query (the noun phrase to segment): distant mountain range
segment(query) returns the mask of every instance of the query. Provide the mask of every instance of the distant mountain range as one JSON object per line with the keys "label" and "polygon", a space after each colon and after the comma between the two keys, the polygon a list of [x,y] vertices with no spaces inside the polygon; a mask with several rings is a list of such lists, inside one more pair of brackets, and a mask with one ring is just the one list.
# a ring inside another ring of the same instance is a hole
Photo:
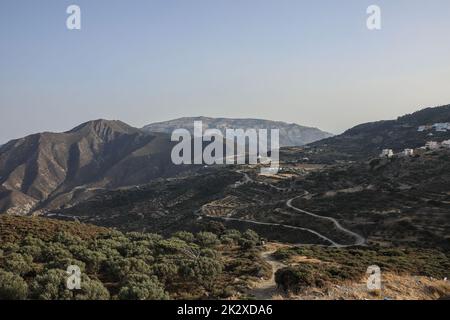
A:
{"label": "distant mountain range", "polygon": [[193,133],[193,127],[194,121],[202,121],[203,129],[219,129],[225,134],[226,129],[275,129],[279,129],[280,141],[280,147],[293,146],[301,146],[323,139],[333,136],[331,134],[320,130],[320,129],[302,126],[294,123],[291,124],[279,121],[273,121],[257,119],[241,119],[219,118],[197,117],[186,117],[168,121],[150,124],[142,128],[148,132],[159,132],[171,134],[175,129],[184,128]]}

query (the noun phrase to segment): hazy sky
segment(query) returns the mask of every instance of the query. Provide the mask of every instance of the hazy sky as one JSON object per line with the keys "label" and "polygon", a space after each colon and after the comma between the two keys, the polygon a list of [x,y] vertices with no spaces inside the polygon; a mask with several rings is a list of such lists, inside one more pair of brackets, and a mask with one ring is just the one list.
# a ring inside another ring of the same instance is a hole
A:
{"label": "hazy sky", "polygon": [[[0,143],[35,132],[67,130],[84,121],[98,118],[119,119],[138,127],[148,123],[186,116],[256,117],[300,123],[336,133],[362,122],[392,118],[425,107],[450,103],[450,0],[398,0],[392,1],[338,0],[122,0],[0,0]],[[369,31],[366,27],[366,10],[369,4],[378,4],[382,10],[382,31]],[[71,4],[80,5],[82,14],[82,31],[69,31],[66,27],[66,8]]]}

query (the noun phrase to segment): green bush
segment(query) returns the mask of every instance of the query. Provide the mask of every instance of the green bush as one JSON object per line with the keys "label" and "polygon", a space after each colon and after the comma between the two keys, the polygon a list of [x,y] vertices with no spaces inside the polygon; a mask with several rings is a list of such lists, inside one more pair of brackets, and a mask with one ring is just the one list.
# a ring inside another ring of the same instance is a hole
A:
{"label": "green bush", "polygon": [[9,271],[22,276],[26,274],[32,270],[32,266],[33,260],[32,256],[26,254],[12,253],[3,258],[3,266],[6,271]]}
{"label": "green bush", "polygon": [[81,281],[81,290],[76,293],[75,300],[110,300],[110,294],[109,292],[100,281],[91,279],[87,276],[83,274]]}
{"label": "green bush", "polygon": [[196,243],[203,247],[213,247],[219,244],[221,242],[219,242],[217,237],[214,233],[208,232],[201,232],[196,235]]}
{"label": "green bush", "polygon": [[22,300],[27,298],[28,292],[28,286],[26,282],[25,282],[23,278],[10,272],[0,269],[0,300]]}
{"label": "green bush", "polygon": [[60,243],[50,242],[44,248],[43,253],[42,251],[43,261],[63,260],[61,259],[68,258],[72,258],[73,256],[71,253],[64,244]]}
{"label": "green bush", "polygon": [[45,300],[69,300],[73,298],[73,295],[71,291],[67,289],[67,280],[68,276],[66,272],[62,270],[58,269],[50,269],[39,275],[32,281],[30,288],[31,294],[32,299]]}
{"label": "green bush", "polygon": [[283,290],[287,291],[291,291],[297,294],[303,287],[315,286],[316,282],[314,270],[311,266],[306,264],[304,264],[294,267],[288,267],[280,269],[276,272],[275,276],[275,280],[278,286],[280,286]]}
{"label": "green bush", "polygon": [[153,264],[152,267],[152,273],[157,276],[159,280],[165,283],[169,283],[173,281],[178,275],[178,266],[172,261],[161,261],[163,262]]}
{"label": "green bush", "polygon": [[192,243],[195,241],[195,237],[192,233],[184,231],[179,231],[174,234],[173,237],[178,238],[188,243]]}
{"label": "green bush", "polygon": [[[117,231],[81,238],[65,232],[51,233],[39,238],[40,231],[11,242],[0,243],[0,269],[3,277],[1,293],[5,298],[58,300],[73,299],[165,299],[169,297],[168,291],[175,297],[193,298],[230,296],[235,286],[230,284],[229,276],[223,272],[233,270],[232,278],[239,277],[239,271],[248,272],[244,275],[258,275],[262,273],[258,250],[245,250],[246,259],[233,259],[238,262],[231,268],[229,261],[226,270],[220,253],[216,247],[220,243],[217,236],[210,232],[202,232],[195,234],[183,231],[175,233],[171,238],[165,239],[158,235],[132,232],[125,234]],[[240,240],[245,240],[253,245],[259,238],[254,232],[241,233],[234,229],[222,233],[222,239],[229,239],[232,244]],[[81,289],[72,291],[67,288],[68,275],[66,271],[69,265],[77,265],[82,273]],[[232,256],[241,250],[232,249]],[[227,285],[231,285],[226,291],[222,289]]]}
{"label": "green bush", "polygon": [[159,282],[156,277],[151,277],[147,275],[137,274],[130,274],[125,280],[122,284],[120,290],[118,294],[118,298],[122,300],[162,300],[170,298],[166,292],[165,293],[163,286]]}
{"label": "green bush", "polygon": [[248,229],[242,235],[243,238],[254,242],[256,243],[260,241],[260,238],[258,234],[252,230]]}

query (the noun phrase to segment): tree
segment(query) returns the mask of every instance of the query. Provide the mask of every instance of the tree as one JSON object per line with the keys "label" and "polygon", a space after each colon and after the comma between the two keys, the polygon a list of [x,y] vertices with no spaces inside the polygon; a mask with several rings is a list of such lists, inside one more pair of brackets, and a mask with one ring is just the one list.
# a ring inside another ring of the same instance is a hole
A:
{"label": "tree", "polygon": [[28,286],[24,279],[18,275],[16,275],[10,272],[0,269],[0,300],[23,300],[27,298],[28,292]]}
{"label": "tree", "polygon": [[259,243],[260,239],[258,234],[252,230],[247,230],[242,234],[242,238],[240,239],[239,240],[239,245],[244,249],[250,249],[254,247]]}
{"label": "tree", "polygon": [[306,264],[302,264],[295,267],[286,267],[278,270],[275,274],[275,280],[278,286],[282,287],[286,291],[291,291],[297,294],[302,288],[315,285],[317,280],[312,267]]}
{"label": "tree", "polygon": [[177,277],[178,273],[178,266],[173,262],[169,260],[167,260],[160,263],[153,264],[152,267],[152,273],[157,276],[159,280],[167,284],[174,280]]}
{"label": "tree", "polygon": [[208,232],[200,232],[196,235],[196,239],[198,244],[203,247],[213,247],[219,244],[218,238],[217,237],[214,233]]}
{"label": "tree", "polygon": [[49,262],[45,265],[47,269],[56,269],[67,270],[68,267],[72,265],[78,266],[80,268],[81,272],[85,272],[86,271],[86,267],[85,263],[81,261],[74,258],[56,258],[58,259]]}
{"label": "tree", "polygon": [[124,300],[162,300],[170,298],[163,287],[159,282],[155,276],[151,277],[147,275],[137,274],[130,274],[127,278],[122,284],[118,296],[119,299]]}
{"label": "tree", "polygon": [[226,230],[224,234],[222,234],[220,238],[222,243],[226,245],[232,245],[236,243],[241,239],[242,235],[238,230],[234,229],[228,229],[230,230]]}
{"label": "tree", "polygon": [[81,282],[81,291],[76,293],[75,300],[110,300],[110,294],[109,292],[100,281],[91,279],[87,276],[83,274]]}
{"label": "tree", "polygon": [[103,253],[91,250],[84,246],[80,245],[70,247],[75,257],[79,260],[83,261],[86,265],[86,270],[91,273],[98,273],[100,268],[102,264],[107,258]]}
{"label": "tree", "polygon": [[12,253],[5,257],[3,265],[5,270],[18,274],[22,276],[26,274],[32,270],[32,266],[33,258],[29,255],[24,255],[17,253]]}
{"label": "tree", "polygon": [[179,272],[180,276],[186,280],[195,281],[202,281],[204,285],[205,283],[215,279],[215,277],[221,273],[223,267],[221,263],[217,259],[213,259],[205,257],[200,257],[195,260],[188,259],[180,261]]}
{"label": "tree", "polygon": [[195,237],[192,233],[184,231],[179,231],[174,234],[173,237],[178,238],[188,243],[191,243],[195,241]]}
{"label": "tree", "polygon": [[133,257],[147,255],[151,255],[150,242],[151,241],[141,240],[139,241],[128,242],[122,245],[119,250],[122,254],[123,255],[127,257]]}
{"label": "tree", "polygon": [[72,292],[67,289],[67,284],[66,284],[68,275],[65,271],[58,269],[49,269],[42,274],[38,275],[31,284],[30,288],[31,290],[31,296],[33,299],[46,300],[70,300],[73,296]]}
{"label": "tree", "polygon": [[248,229],[242,234],[243,238],[248,239],[246,240],[254,241],[255,243],[259,242],[260,238],[258,234],[254,231],[250,229]]}
{"label": "tree", "polygon": [[150,274],[152,271],[149,264],[147,264],[144,260],[137,258],[127,258],[117,257],[117,258],[106,260],[102,269],[105,274],[113,281],[120,281],[125,278],[128,274],[135,273]]}
{"label": "tree", "polygon": [[19,253],[23,254],[27,254],[31,256],[32,256],[33,260],[37,261],[41,261],[42,259],[42,247],[41,247],[37,245],[24,245],[20,247]]}
{"label": "tree", "polygon": [[70,258],[74,257],[72,255],[63,244],[50,242],[46,245],[42,253],[44,261],[49,261],[58,260],[66,258]]}
{"label": "tree", "polygon": [[63,244],[66,246],[77,244],[81,243],[83,241],[78,237],[74,236],[71,234],[67,232],[58,232],[53,238],[52,242]]}

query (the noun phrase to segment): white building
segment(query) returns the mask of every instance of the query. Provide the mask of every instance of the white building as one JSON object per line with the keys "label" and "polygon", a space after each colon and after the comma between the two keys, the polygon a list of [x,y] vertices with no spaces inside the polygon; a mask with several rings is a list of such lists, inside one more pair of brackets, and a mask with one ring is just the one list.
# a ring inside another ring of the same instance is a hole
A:
{"label": "white building", "polygon": [[404,149],[404,151],[402,153],[403,156],[413,156],[414,154],[414,150],[412,149]]}
{"label": "white building", "polygon": [[446,148],[450,148],[450,140],[446,140],[442,142],[441,145],[441,146]]}
{"label": "white building", "polygon": [[450,123],[435,123],[434,125],[433,123],[433,128],[438,132],[447,132],[445,131],[450,130]]}
{"label": "white building", "polygon": [[438,142],[434,141],[430,141],[426,143],[425,147],[430,150],[434,150],[439,149],[440,145]]}
{"label": "white building", "polygon": [[431,130],[433,129],[433,126],[431,125],[422,125],[418,127],[418,131],[421,132]]}
{"label": "white building", "polygon": [[390,158],[394,156],[394,153],[392,149],[383,149],[381,155],[380,153],[380,157],[385,157]]}

